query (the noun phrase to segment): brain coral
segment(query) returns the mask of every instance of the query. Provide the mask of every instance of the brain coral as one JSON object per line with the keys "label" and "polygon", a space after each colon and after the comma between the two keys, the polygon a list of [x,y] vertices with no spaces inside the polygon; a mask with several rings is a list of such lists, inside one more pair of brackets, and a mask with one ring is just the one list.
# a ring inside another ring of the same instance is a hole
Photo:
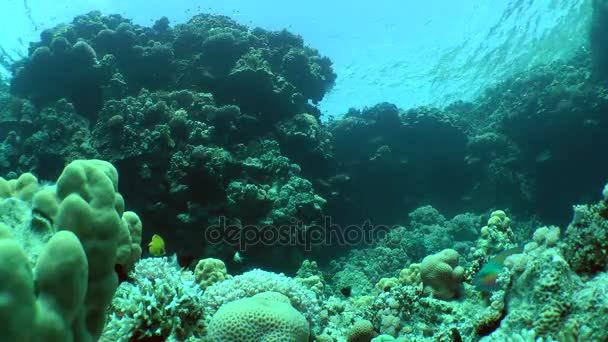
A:
{"label": "brain coral", "polygon": [[292,306],[288,297],[276,292],[263,292],[250,297],[237,300],[222,306],[213,317],[208,328],[208,342],[227,342],[231,341],[248,342],[270,342],[274,341],[295,342],[307,342],[309,337],[309,326],[305,317]]}
{"label": "brain coral", "polygon": [[355,322],[355,323],[349,332],[347,342],[363,342],[370,341],[375,335],[374,327],[372,323],[368,320],[360,320]]}
{"label": "brain coral", "polygon": [[202,297],[203,304],[208,315],[213,315],[217,312],[219,308],[228,303],[244,298],[251,297],[259,293],[271,291],[282,294],[288,298],[293,306],[304,315],[309,322],[313,326],[317,323],[320,310],[321,310],[318,297],[315,293],[297,281],[282,274],[278,274],[257,269],[255,269],[219,283],[215,283],[207,288]]}

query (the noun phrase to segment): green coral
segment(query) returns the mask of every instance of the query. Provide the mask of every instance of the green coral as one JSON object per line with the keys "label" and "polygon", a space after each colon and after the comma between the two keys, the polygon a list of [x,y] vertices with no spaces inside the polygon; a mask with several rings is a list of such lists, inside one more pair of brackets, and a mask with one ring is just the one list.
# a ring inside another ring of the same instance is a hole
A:
{"label": "green coral", "polygon": [[239,299],[224,305],[213,315],[208,328],[209,332],[207,337],[210,342],[237,341],[249,342],[266,341],[278,341],[305,342],[309,341],[310,328],[306,318],[291,305],[290,299],[281,293],[273,292],[263,292],[250,297]]}
{"label": "green coral", "polygon": [[[125,255],[118,260],[120,248],[132,249],[132,241],[127,220],[123,220],[124,200],[117,191],[118,175],[116,170],[110,163],[99,160],[76,160],[66,166],[54,187],[40,187],[34,176],[30,175],[28,185],[20,188],[18,179],[15,194],[24,193],[27,187],[29,195],[22,197],[29,202],[38,197],[36,191],[51,193],[50,202],[56,201],[56,205],[41,206],[42,210],[54,209],[45,213],[52,224],[48,230],[27,229],[23,222],[10,228],[23,230],[10,234],[18,238],[3,238],[0,250],[0,269],[4,279],[12,279],[0,289],[7,300],[0,307],[0,316],[4,325],[0,332],[2,339],[18,341],[33,341],[41,338],[47,341],[96,341],[101,334],[105,319],[105,312],[117,286],[116,264],[132,262],[131,258],[140,258],[137,253]],[[9,216],[2,216],[7,224],[20,223]],[[130,239],[119,238],[123,231]],[[8,198],[5,203],[22,200]],[[18,336],[14,335],[17,329],[22,330]],[[20,246],[24,236],[29,238]],[[46,241],[49,234],[53,235]]]}
{"label": "green coral", "polygon": [[181,270],[174,259],[164,257],[162,258],[149,258],[139,261],[130,275],[133,281],[120,283],[109,309],[109,319],[104,329],[102,340],[141,340],[153,338],[161,338],[165,340],[183,340],[195,337],[199,339],[204,330],[202,326],[204,315],[201,299],[203,290],[198,285],[192,272],[187,270]]}
{"label": "green coral", "polygon": [[562,248],[564,256],[574,271],[580,274],[586,274],[590,275],[605,270],[608,263],[608,201],[601,201],[595,205],[577,205],[573,207],[574,212],[573,219],[566,229]]}

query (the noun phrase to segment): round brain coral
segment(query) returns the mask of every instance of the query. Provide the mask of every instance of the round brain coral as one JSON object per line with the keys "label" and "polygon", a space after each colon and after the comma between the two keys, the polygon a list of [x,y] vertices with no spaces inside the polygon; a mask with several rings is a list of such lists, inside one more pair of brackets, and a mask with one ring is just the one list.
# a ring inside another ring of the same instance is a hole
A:
{"label": "round brain coral", "polygon": [[347,340],[349,342],[368,342],[376,335],[373,324],[368,320],[357,320],[349,332]]}
{"label": "round brain coral", "polygon": [[224,305],[239,299],[251,297],[257,294],[265,292],[277,292],[289,298],[291,305],[304,315],[312,327],[317,326],[321,309],[319,299],[315,293],[299,282],[282,274],[278,274],[257,269],[255,269],[234,277],[212,285],[207,288],[204,293],[202,299],[207,314],[212,316]]}
{"label": "round brain coral", "polygon": [[308,342],[310,333],[309,326],[305,317],[290,304],[290,299],[284,295],[276,292],[263,292],[251,297],[240,299],[223,305],[212,318],[208,328],[208,342],[228,342],[232,341],[247,342],[271,342],[275,341],[290,342]]}

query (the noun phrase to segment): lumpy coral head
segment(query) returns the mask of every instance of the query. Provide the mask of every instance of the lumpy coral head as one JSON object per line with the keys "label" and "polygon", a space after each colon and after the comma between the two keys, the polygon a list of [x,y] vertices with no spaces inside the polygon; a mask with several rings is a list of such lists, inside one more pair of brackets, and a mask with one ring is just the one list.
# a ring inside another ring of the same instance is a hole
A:
{"label": "lumpy coral head", "polygon": [[459,295],[461,283],[464,279],[464,269],[458,265],[459,256],[457,251],[450,249],[445,249],[440,252],[426,257],[422,261],[420,267],[421,278],[425,286],[431,289],[434,296],[440,299],[449,300]]}
{"label": "lumpy coral head", "polygon": [[272,342],[276,341],[289,342],[307,342],[309,338],[309,326],[306,318],[291,305],[289,298],[282,294],[274,292],[263,292],[248,298],[239,299],[222,306],[213,317],[209,325],[209,331],[208,338],[210,342]]}

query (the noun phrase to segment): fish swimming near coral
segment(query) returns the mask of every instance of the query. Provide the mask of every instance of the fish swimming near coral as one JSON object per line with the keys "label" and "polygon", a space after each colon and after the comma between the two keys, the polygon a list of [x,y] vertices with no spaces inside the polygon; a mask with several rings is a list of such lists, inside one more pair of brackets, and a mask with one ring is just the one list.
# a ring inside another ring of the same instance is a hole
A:
{"label": "fish swimming near coral", "polygon": [[151,239],[150,243],[148,245],[148,249],[149,253],[153,256],[161,256],[166,254],[165,248],[165,244],[163,238],[157,234],[154,234]]}
{"label": "fish swimming near coral", "polygon": [[188,268],[196,266],[197,258],[192,254],[187,253],[183,254],[178,252],[177,255],[177,259],[178,265],[182,268]]}
{"label": "fish swimming near coral", "polygon": [[476,275],[473,280],[473,284],[482,291],[493,291],[499,289],[497,282],[498,275],[503,268],[505,259],[510,256],[515,254],[519,254],[523,252],[523,246],[519,246],[514,248],[506,250],[498,254],[484,265]]}
{"label": "fish swimming near coral", "polygon": [[242,263],[244,259],[244,258],[240,253],[239,251],[236,251],[233,257],[233,261],[236,263]]}

